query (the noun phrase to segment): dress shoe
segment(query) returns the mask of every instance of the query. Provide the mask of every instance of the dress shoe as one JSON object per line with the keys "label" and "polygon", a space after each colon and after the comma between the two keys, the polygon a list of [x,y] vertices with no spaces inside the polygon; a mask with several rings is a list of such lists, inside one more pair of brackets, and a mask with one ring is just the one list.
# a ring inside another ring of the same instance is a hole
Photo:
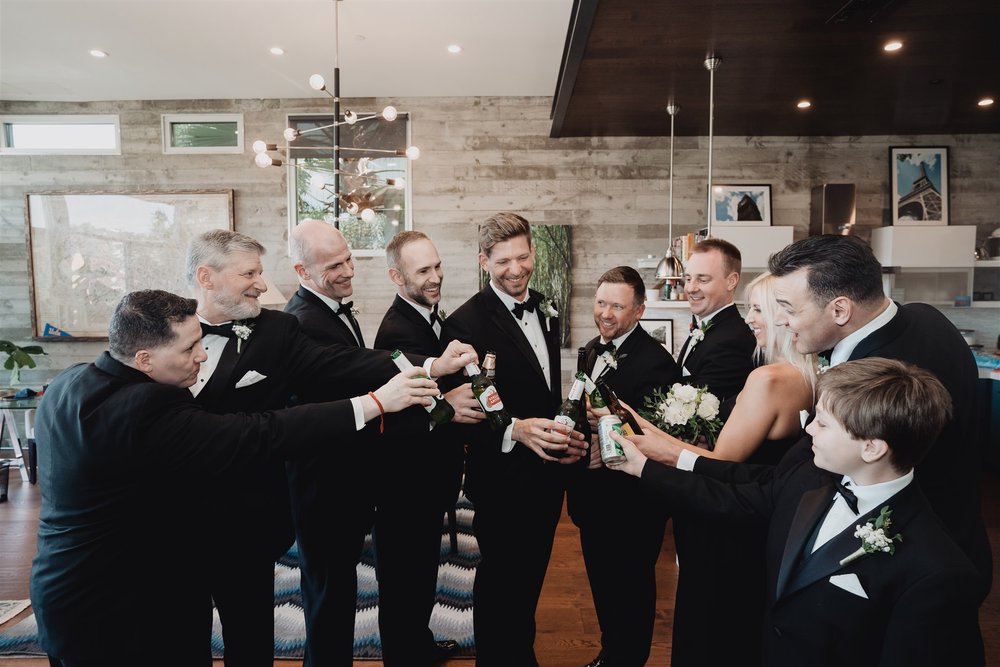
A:
{"label": "dress shoe", "polygon": [[612,667],[612,664],[603,650],[590,662],[583,667]]}
{"label": "dress shoe", "polygon": [[457,650],[459,646],[457,641],[453,640],[442,640],[440,641],[435,641],[432,653],[433,662],[436,664],[444,661],[451,657]]}

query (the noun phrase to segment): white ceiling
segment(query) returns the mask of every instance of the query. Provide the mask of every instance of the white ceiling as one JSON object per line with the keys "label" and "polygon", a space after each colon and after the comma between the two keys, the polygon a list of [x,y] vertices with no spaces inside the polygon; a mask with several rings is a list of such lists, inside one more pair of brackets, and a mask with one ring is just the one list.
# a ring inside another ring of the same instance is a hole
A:
{"label": "white ceiling", "polygon": [[[312,73],[324,74],[331,89],[336,51],[335,0],[0,0],[0,100],[83,101],[142,99],[217,99],[315,97],[307,82]],[[470,95],[530,96],[553,95],[573,0],[343,0],[339,2],[341,91],[343,97],[465,96]],[[88,55],[91,49],[105,50],[110,56],[101,60]],[[455,42],[464,48],[459,55],[448,54],[446,47]],[[283,57],[269,54],[272,45],[286,49]]]}

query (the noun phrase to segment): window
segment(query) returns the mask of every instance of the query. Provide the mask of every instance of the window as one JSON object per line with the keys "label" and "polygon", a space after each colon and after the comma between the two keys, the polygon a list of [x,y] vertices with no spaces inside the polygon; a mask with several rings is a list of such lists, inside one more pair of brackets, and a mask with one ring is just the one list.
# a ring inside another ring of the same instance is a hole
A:
{"label": "window", "polygon": [[[410,213],[409,160],[404,153],[409,143],[409,115],[401,112],[394,121],[386,121],[381,116],[364,119],[375,114],[358,112],[359,122],[340,125],[340,174],[334,167],[333,114],[288,116],[288,126],[303,134],[288,144],[290,226],[294,227],[301,219],[314,218],[334,223],[344,234],[356,256],[383,255],[386,244],[399,231],[412,228]],[[369,208],[375,215],[363,212]]]}
{"label": "window", "polygon": [[240,154],[244,152],[243,131],[243,114],[165,114],[161,116],[164,154]]}
{"label": "window", "polygon": [[119,119],[118,115],[24,115],[20,116],[0,116],[2,127],[0,134],[0,154],[25,155],[121,155]]}

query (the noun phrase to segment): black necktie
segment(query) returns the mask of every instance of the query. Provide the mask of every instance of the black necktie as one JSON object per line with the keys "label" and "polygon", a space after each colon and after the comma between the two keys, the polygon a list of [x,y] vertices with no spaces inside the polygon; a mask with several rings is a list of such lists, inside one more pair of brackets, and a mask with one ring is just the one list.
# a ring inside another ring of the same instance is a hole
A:
{"label": "black necktie", "polygon": [[835,486],[837,491],[843,498],[855,515],[859,515],[858,501],[856,495],[840,481],[835,481]]}
{"label": "black necktie", "polygon": [[512,308],[512,312],[517,319],[521,320],[524,312],[534,312],[535,308],[535,304],[533,299],[529,297],[524,303],[515,303]]}
{"label": "black necktie", "polygon": [[353,302],[344,302],[340,304],[337,313],[339,315],[345,315],[356,336],[359,346],[364,347],[364,341],[360,326],[353,314]]}
{"label": "black necktie", "polygon": [[599,356],[606,352],[610,352],[614,355],[616,348],[613,342],[614,341],[610,341],[606,343],[597,343],[593,348],[596,355]]}
{"label": "black necktie", "polygon": [[204,323],[201,323],[201,327],[203,336],[212,334],[229,338],[234,338],[235,336],[232,323],[220,325],[212,325]]}

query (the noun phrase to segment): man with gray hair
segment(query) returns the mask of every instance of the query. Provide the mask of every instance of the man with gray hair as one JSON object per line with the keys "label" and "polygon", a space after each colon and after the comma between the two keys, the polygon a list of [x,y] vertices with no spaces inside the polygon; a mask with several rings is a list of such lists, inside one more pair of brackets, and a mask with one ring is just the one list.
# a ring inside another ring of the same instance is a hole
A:
{"label": "man with gray hair", "polygon": [[[202,342],[208,357],[190,391],[210,412],[223,413],[284,408],[293,395],[310,402],[366,393],[397,373],[388,353],[340,345],[321,346],[304,334],[294,316],[261,308],[257,297],[267,290],[262,277],[264,247],[246,235],[220,229],[198,236],[188,250],[187,277],[197,295],[198,313],[204,334]],[[226,663],[231,666],[273,665],[273,562],[290,547],[294,535],[284,465],[269,464],[218,484],[211,500],[213,537],[217,546],[208,556],[213,595],[223,626]],[[433,377],[450,374],[476,358],[470,347],[457,343],[428,365]]]}
{"label": "man with gray hair", "polygon": [[39,406],[36,423],[42,494],[37,554],[32,567],[31,596],[38,626],[39,644],[58,666],[85,667],[108,664],[107,629],[116,628],[116,650],[149,666],[211,665],[210,643],[211,609],[207,587],[196,569],[180,566],[206,545],[194,519],[202,511],[196,494],[175,492],[181,475],[186,489],[208,487],[214,478],[226,474],[236,477],[267,462],[338,444],[338,436],[364,427],[367,420],[419,403],[438,391],[431,381],[399,374],[368,396],[262,414],[213,414],[200,407],[187,390],[196,380],[205,357],[195,301],[154,289],[127,294],[113,311],[109,331],[109,350],[92,363],[74,365],[56,377]]}

